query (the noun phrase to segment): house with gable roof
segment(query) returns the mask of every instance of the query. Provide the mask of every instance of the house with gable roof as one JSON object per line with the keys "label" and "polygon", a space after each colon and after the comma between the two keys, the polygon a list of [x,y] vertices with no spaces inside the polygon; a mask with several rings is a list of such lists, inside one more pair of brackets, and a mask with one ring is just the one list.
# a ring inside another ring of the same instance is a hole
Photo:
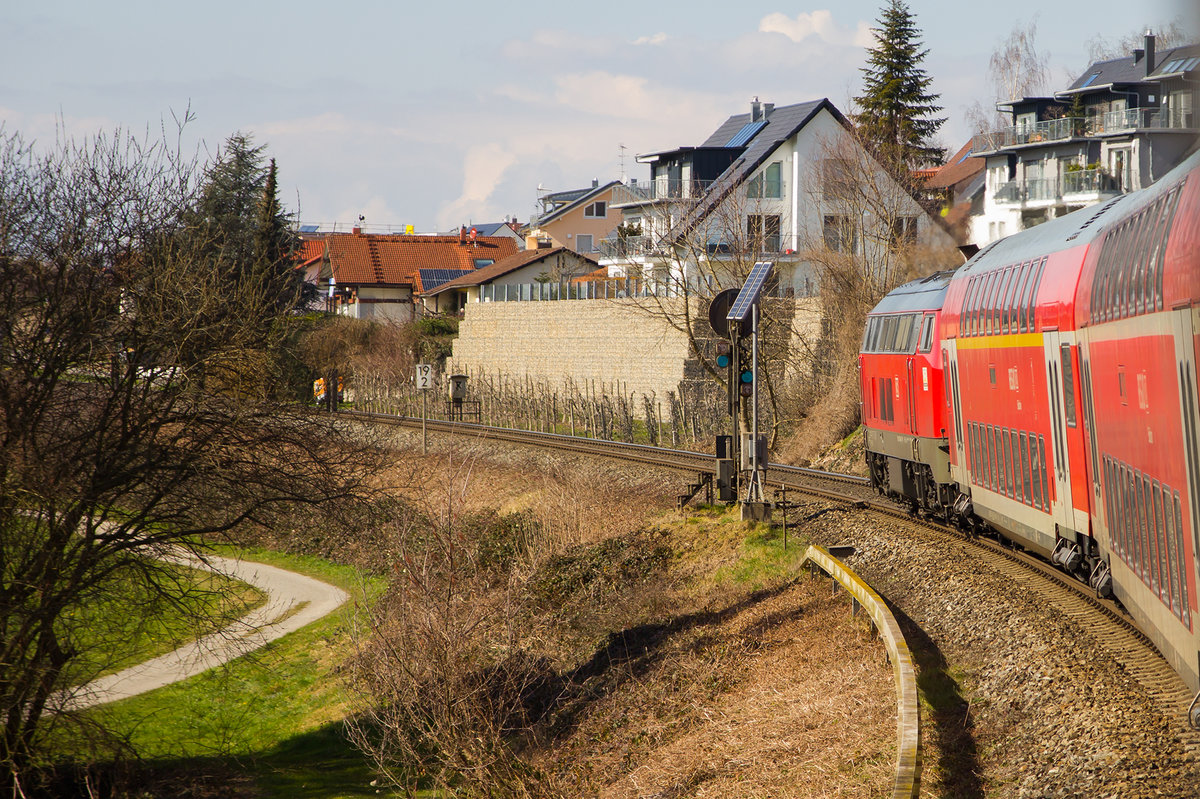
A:
{"label": "house with gable roof", "polygon": [[558,299],[566,293],[573,278],[597,269],[596,260],[563,247],[544,247],[523,250],[482,268],[467,272],[422,293],[421,302],[427,312],[444,313],[460,313],[468,302],[519,300]]}
{"label": "house with gable roof", "polygon": [[1200,43],[1157,51],[1156,36],[1147,31],[1142,46],[1126,56],[1093,63],[1067,88],[1048,97],[1024,97],[1003,102],[1012,124],[977,135],[971,145],[975,155],[986,159],[986,186],[983,211],[973,222],[973,242],[980,246],[1083,207],[1105,202],[1150,185],[1185,157],[1195,145],[1200,128],[1197,106]]}
{"label": "house with gable roof", "polygon": [[583,255],[594,255],[598,242],[607,236],[611,235],[621,220],[621,214],[612,207],[612,191],[621,183],[615,180],[602,185],[594,179],[590,187],[546,194],[539,199],[542,209],[541,214],[529,223],[529,237],[548,242],[551,247],[565,247]]}
{"label": "house with gable roof", "polygon": [[[699,145],[639,154],[637,161],[651,166],[650,181],[625,183],[614,190],[613,204],[623,215],[622,231],[640,230],[642,235],[616,235],[601,242],[600,262],[612,276],[631,275],[681,291],[738,281],[737,275],[722,272],[722,262],[774,260],[778,292],[787,296],[810,296],[817,292],[816,250],[824,248],[847,254],[867,253],[874,243],[900,237],[952,244],[951,238],[912,196],[887,175],[848,134],[850,123],[828,98],[779,107],[753,99],[749,113],[733,114]],[[871,207],[850,207],[850,179],[863,171],[874,196]]]}
{"label": "house with gable roof", "polygon": [[300,258],[309,257],[297,267],[303,269],[307,281],[315,284],[327,299],[328,310],[354,318],[399,321],[412,321],[421,315],[417,296],[455,278],[493,264],[518,252],[517,242],[509,236],[490,237],[470,236],[463,229],[458,236],[396,235],[365,234],[358,231],[347,234],[334,233],[306,241],[302,246]]}

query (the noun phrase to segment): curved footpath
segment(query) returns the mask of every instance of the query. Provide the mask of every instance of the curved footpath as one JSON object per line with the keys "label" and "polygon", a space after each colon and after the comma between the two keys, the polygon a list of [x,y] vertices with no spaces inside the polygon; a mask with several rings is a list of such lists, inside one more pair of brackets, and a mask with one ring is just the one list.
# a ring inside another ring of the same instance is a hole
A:
{"label": "curved footpath", "polygon": [[321,618],[344,604],[350,598],[345,591],[321,581],[262,563],[212,556],[201,559],[181,553],[172,561],[194,568],[211,570],[250,584],[267,595],[267,601],[250,613],[219,631],[201,638],[164,655],[101,678],[72,690],[60,710],[78,710],[140,694],[195,675],[247,653]]}

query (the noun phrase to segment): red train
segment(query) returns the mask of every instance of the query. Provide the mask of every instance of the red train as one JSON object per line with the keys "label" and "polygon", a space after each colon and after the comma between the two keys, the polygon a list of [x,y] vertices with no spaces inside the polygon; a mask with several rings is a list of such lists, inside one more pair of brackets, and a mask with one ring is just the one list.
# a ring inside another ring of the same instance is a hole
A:
{"label": "red train", "polygon": [[[886,296],[869,315],[859,360],[868,467],[876,489],[965,524],[990,527],[1007,539],[1042,554],[1125,606],[1193,690],[1200,691],[1200,412],[1197,367],[1200,357],[1200,153],[1196,153],[1150,188],[1057,219],[989,245],[959,269],[904,285]],[[1200,693],[1189,718],[1200,727]]]}

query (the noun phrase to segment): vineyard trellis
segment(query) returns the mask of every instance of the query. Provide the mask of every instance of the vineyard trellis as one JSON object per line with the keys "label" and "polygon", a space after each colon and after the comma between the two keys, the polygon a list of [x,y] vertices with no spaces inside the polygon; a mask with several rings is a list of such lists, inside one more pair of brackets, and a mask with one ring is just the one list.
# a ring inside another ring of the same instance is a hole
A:
{"label": "vineyard trellis", "polygon": [[[668,391],[665,396],[635,391],[622,381],[575,380],[569,377],[556,382],[541,378],[480,371],[468,375],[468,399],[478,403],[478,422],[486,425],[677,448],[710,450],[716,435],[728,432],[728,415],[724,388],[711,380],[690,380],[681,382],[677,391]],[[352,378],[354,406],[367,411],[415,417],[421,414],[421,393],[409,382],[399,382],[377,373],[355,374]],[[449,418],[448,375],[439,374],[429,395],[428,413],[431,418]]]}

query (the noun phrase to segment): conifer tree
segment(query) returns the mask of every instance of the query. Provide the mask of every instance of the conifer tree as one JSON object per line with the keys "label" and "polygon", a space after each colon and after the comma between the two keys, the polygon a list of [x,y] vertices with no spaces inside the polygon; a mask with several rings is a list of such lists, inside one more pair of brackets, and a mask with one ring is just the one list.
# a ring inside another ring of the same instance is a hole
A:
{"label": "conifer tree", "polygon": [[901,0],[890,0],[873,29],[877,44],[868,50],[868,65],[860,70],[864,77],[863,94],[855,99],[858,110],[852,117],[865,143],[897,177],[903,180],[916,168],[941,163],[945,150],[931,141],[946,119],[934,116],[943,109],[936,103],[940,96],[930,91],[932,79],[920,65],[929,51],[923,48],[913,14]]}

